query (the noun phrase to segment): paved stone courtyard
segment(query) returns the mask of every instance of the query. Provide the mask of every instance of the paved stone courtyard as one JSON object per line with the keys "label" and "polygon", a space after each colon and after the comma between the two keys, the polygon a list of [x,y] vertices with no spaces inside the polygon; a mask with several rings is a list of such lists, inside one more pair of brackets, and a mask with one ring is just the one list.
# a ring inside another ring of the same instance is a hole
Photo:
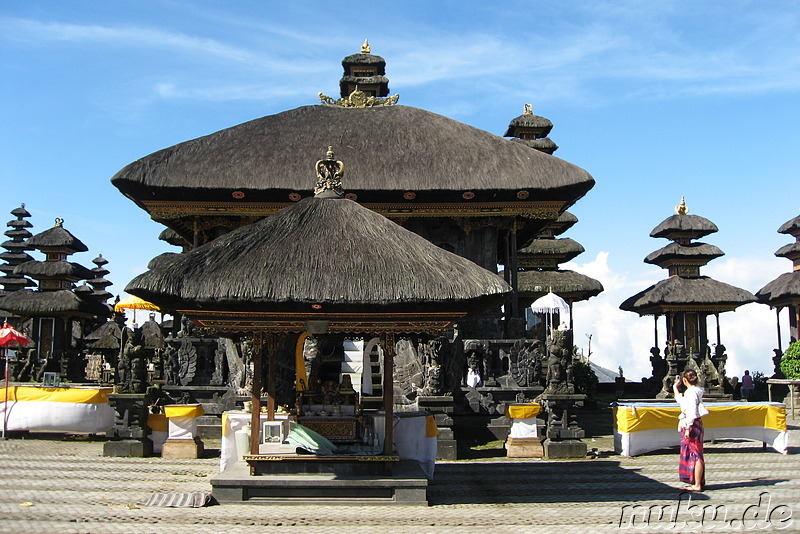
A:
{"label": "paved stone courtyard", "polygon": [[[708,485],[706,493],[691,496],[679,490],[676,450],[665,450],[629,459],[614,455],[608,435],[588,439],[590,448],[597,448],[597,458],[573,461],[552,461],[493,458],[437,463],[435,479],[428,490],[430,507],[309,505],[216,505],[199,508],[149,508],[141,505],[152,493],[210,491],[209,478],[218,471],[218,457],[189,460],[102,457],[102,441],[46,439],[11,439],[0,442],[0,533],[175,533],[298,531],[308,534],[327,533],[499,533],[558,532],[667,531],[671,532],[720,531],[800,532],[800,428],[795,420],[790,432],[790,453],[784,456],[751,441],[729,441],[707,444]],[[219,447],[219,442],[208,442],[208,447]]]}

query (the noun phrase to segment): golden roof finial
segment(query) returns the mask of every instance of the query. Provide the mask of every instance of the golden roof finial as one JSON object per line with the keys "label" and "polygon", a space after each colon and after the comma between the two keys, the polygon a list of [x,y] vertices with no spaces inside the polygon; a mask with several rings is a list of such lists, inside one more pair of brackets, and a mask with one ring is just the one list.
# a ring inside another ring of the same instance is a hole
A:
{"label": "golden roof finial", "polygon": [[342,178],[344,167],[343,162],[335,160],[333,147],[329,146],[324,160],[320,160],[316,162],[315,167],[317,178],[316,186],[314,190],[315,196],[332,197],[330,196],[342,197],[344,194],[342,187]]}
{"label": "golden roof finial", "polygon": [[361,53],[364,54],[369,54],[371,53],[371,49],[367,39],[366,38],[364,42],[361,46]]}
{"label": "golden roof finial", "polygon": [[684,215],[688,214],[690,210],[689,209],[686,205],[684,196],[682,196],[681,201],[679,205],[675,207],[675,210],[678,215]]}
{"label": "golden roof finial", "polygon": [[532,109],[532,105],[530,104],[524,104],[524,115],[531,115],[533,114]]}
{"label": "golden roof finial", "polygon": [[55,218],[55,226],[58,227],[62,227],[63,225],[64,219],[60,217],[56,217],[58,218]]}

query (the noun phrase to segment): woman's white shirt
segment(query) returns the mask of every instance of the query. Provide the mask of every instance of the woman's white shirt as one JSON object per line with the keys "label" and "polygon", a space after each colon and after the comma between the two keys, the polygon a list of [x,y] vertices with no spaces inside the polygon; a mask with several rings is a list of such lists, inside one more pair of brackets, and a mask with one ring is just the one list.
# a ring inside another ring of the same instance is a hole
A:
{"label": "woman's white shirt", "polygon": [[684,393],[676,395],[676,400],[679,404],[681,408],[681,413],[679,417],[679,429],[690,427],[694,420],[708,413],[702,406],[703,389],[696,386],[689,386]]}

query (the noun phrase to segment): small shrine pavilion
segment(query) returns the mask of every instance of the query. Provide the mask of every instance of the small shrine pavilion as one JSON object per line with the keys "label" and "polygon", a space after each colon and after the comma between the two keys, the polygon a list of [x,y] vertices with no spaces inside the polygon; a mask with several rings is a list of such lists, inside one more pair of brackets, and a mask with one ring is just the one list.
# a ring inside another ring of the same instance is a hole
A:
{"label": "small shrine pavilion", "polygon": [[[663,221],[650,233],[651,237],[669,239],[671,243],[647,256],[644,261],[666,269],[670,277],[627,299],[620,305],[620,309],[655,317],[653,358],[654,370],[653,378],[663,384],[659,397],[669,396],[672,377],[687,368],[697,369],[702,384],[710,394],[722,394],[725,377],[725,364],[727,357],[722,342],[718,315],[757,300],[749,291],[700,275],[700,268],[712,260],[725,255],[719,248],[696,240],[718,231],[717,226],[706,218],[690,214],[683,198],[676,208],[676,214]],[[666,366],[658,364],[664,360],[659,356],[658,316],[666,317]],[[711,351],[707,320],[712,314],[716,321],[715,350]]]}
{"label": "small shrine pavilion", "polygon": [[790,343],[798,340],[798,326],[800,315],[800,215],[783,224],[779,229],[778,233],[790,235],[795,238],[795,242],[784,246],[775,252],[775,256],[782,257],[792,261],[793,271],[783,274],[760,289],[756,294],[759,302],[768,305],[776,310],[778,345],[778,353],[783,351],[780,323],[780,313],[785,307],[788,311],[789,333]]}

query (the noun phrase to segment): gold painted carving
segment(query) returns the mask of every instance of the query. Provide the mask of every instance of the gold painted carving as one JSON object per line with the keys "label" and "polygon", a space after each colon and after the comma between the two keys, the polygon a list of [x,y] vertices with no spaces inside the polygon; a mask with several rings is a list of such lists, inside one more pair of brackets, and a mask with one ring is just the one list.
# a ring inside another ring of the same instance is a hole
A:
{"label": "gold painted carving", "polygon": [[327,105],[332,105],[345,108],[363,108],[379,106],[388,106],[395,105],[399,99],[399,94],[383,98],[368,95],[357,88],[346,98],[341,98],[336,100],[320,92],[318,96],[321,103]]}
{"label": "gold painted carving", "polygon": [[342,178],[344,167],[343,162],[336,160],[334,154],[332,146],[329,146],[324,160],[317,161],[315,165],[317,180],[314,191],[316,196],[325,191],[332,191],[341,197],[344,193],[342,186]]}

